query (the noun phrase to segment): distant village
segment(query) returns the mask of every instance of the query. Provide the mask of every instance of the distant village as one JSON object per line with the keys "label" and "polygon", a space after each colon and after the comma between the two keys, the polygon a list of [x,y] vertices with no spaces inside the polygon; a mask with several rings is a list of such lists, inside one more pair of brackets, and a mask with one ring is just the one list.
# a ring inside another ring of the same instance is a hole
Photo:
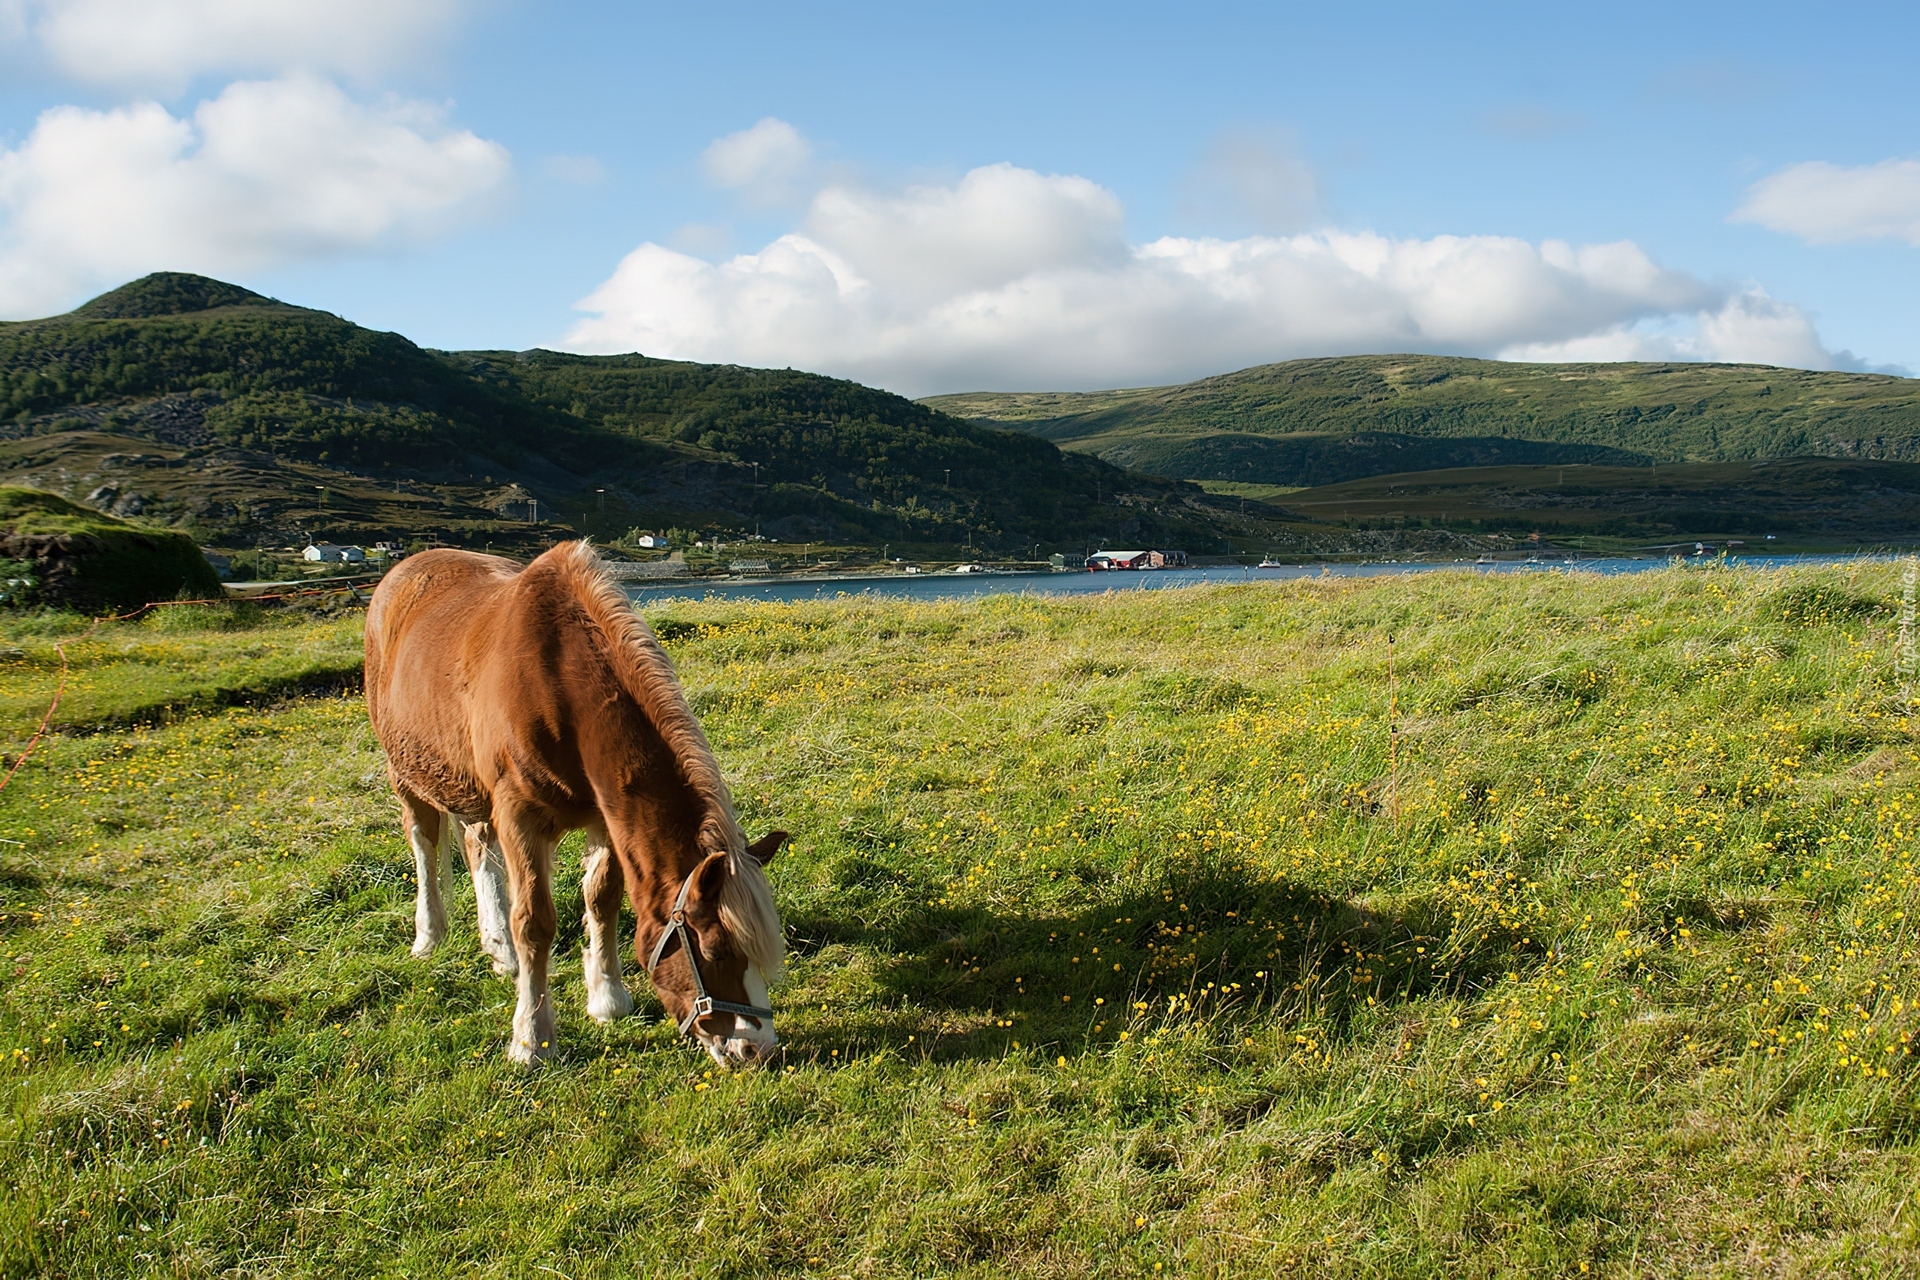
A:
{"label": "distant village", "polygon": [[[693,576],[684,553],[672,550],[676,540],[672,534],[633,530],[611,545],[618,550],[669,553],[662,558],[634,560],[614,559],[607,563],[608,572],[621,581]],[[408,555],[406,545],[399,541],[378,541],[367,547],[315,538],[297,553],[303,562],[313,565],[337,565],[353,569],[364,567],[376,571]],[[1102,550],[1090,554],[1076,567],[1089,572],[1137,571],[1188,568],[1188,554],[1179,550],[1157,549]],[[765,557],[734,558],[724,562],[728,577],[774,576],[776,570]],[[247,578],[253,571],[235,563],[235,558],[202,547],[206,559],[223,579]],[[1054,572],[1073,572],[1076,566],[1058,552],[1050,557],[1047,566]],[[960,574],[991,572],[986,565],[962,561],[949,571]],[[693,539],[692,546],[718,554],[726,544],[719,540]],[[920,567],[896,560],[893,570],[911,575],[923,572]],[[765,543],[775,540],[749,534],[740,541]]]}

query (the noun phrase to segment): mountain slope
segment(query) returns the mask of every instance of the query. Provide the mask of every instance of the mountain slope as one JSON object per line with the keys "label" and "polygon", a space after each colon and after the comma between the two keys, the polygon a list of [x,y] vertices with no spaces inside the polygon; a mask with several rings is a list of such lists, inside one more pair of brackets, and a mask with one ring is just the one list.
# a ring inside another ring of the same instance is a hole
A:
{"label": "mountain slope", "polygon": [[1920,460],[1920,381],[1881,375],[1812,372],[1753,365],[1701,364],[1525,364],[1435,356],[1389,355],[1304,360],[1261,366],[1178,386],[1088,393],[986,393],[933,397],[922,403],[980,423],[1019,427],[1068,448],[1122,465],[1185,479],[1314,486],[1378,474],[1467,466],[1729,461],[1802,456]]}
{"label": "mountain slope", "polygon": [[612,535],[635,525],[751,530],[799,540],[1065,549],[1116,536],[1211,547],[1244,522],[1193,486],[1134,475],[1017,431],[980,426],[862,385],[804,373],[545,352],[441,352],[206,278],[163,272],[115,290],[62,317],[0,325],[0,473],[130,513],[170,520],[230,546],[312,533],[519,543],[574,529]]}

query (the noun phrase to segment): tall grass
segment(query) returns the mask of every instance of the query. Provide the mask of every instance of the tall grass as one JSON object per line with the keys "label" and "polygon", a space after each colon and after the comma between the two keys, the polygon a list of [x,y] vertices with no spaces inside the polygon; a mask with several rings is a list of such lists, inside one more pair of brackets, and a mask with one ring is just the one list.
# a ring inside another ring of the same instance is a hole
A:
{"label": "tall grass", "polygon": [[[1059,600],[1003,596],[961,603],[672,604],[652,611],[756,833],[780,825],[798,836],[772,870],[795,954],[778,1004],[786,1061],[738,1076],[717,1072],[657,1015],[600,1029],[581,1014],[577,886],[562,899],[559,1062],[528,1074],[502,1060],[512,991],[489,973],[466,920],[431,962],[411,961],[411,872],[357,696],[282,697],[299,653],[333,654],[348,623],[283,625],[181,636],[212,669],[257,646],[262,692],[143,719],[137,651],[89,705],[93,724],[46,742],[0,799],[0,1048],[11,1101],[0,1124],[0,1273],[35,1274],[929,1275],[1902,1272],[1915,1254],[1914,840],[1920,757],[1892,656],[1898,572],[1869,564],[1812,571],[1329,580]],[[160,650],[154,678],[197,689],[182,650]],[[1399,716],[1390,751],[1386,636],[1394,635]]]}

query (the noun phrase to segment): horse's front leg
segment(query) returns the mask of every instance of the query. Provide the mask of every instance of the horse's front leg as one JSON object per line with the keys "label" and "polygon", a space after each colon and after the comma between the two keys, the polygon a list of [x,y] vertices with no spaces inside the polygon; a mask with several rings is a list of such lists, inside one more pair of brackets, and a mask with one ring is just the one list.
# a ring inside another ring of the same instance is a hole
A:
{"label": "horse's front leg", "polygon": [[551,891],[552,860],[556,839],[530,820],[531,816],[496,807],[496,828],[512,891],[510,926],[517,962],[517,999],[507,1057],[523,1065],[532,1065],[554,1054],[555,1023],[549,977],[552,944],[557,931],[557,917]]}
{"label": "horse's front leg", "polygon": [[604,1024],[632,1013],[635,1004],[624,983],[618,933],[621,902],[625,892],[624,877],[604,828],[589,829],[583,865],[582,889],[585,908],[583,920],[587,942],[583,948],[583,977],[587,992],[586,1010],[590,1017]]}

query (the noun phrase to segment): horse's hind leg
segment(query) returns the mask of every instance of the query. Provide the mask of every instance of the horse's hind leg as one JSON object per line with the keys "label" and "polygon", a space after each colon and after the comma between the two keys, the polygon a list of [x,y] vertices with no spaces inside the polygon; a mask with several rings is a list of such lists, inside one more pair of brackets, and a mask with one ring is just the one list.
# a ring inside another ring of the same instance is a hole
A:
{"label": "horse's hind leg", "polygon": [[402,812],[402,821],[415,862],[416,876],[416,932],[411,953],[416,957],[424,957],[431,953],[446,935],[447,923],[443,894],[443,871],[440,847],[444,823],[452,820],[422,798],[400,789],[398,794]]}
{"label": "horse's hind leg", "polygon": [[587,993],[586,1013],[597,1021],[608,1022],[631,1014],[635,1004],[623,980],[618,931],[621,904],[625,889],[623,873],[604,828],[589,829],[583,864],[584,925],[587,941],[583,949],[583,975]]}
{"label": "horse's hind leg", "polygon": [[510,932],[508,879],[504,857],[496,832],[490,822],[467,824],[465,831],[465,854],[474,885],[480,941],[483,949],[492,959],[495,972],[504,976],[514,976],[518,970],[518,962]]}

